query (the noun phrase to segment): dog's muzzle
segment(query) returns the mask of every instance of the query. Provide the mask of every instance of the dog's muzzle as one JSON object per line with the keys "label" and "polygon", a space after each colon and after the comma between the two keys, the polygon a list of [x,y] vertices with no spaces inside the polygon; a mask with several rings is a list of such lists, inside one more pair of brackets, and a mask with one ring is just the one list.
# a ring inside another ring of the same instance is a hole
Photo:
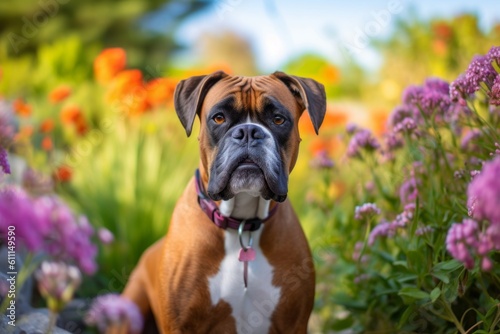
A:
{"label": "dog's muzzle", "polygon": [[286,199],[288,187],[288,173],[281,157],[280,150],[271,132],[261,125],[253,123],[247,123],[232,127],[224,136],[220,142],[216,156],[210,169],[208,188],[208,195],[214,200],[228,200],[238,193],[243,192],[280,202]]}

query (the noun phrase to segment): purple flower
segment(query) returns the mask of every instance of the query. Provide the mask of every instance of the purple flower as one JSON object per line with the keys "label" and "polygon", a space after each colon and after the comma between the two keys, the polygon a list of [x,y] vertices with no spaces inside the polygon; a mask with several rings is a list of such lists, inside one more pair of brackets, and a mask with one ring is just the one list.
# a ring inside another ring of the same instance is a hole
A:
{"label": "purple flower", "polygon": [[45,236],[46,241],[45,246],[45,251],[57,259],[74,262],[87,274],[93,274],[96,270],[95,258],[97,253],[97,247],[92,243],[90,239],[94,232],[93,229],[85,217],[75,217],[71,210],[55,196],[38,198],[35,202],[35,205],[43,208],[47,213],[47,217],[50,222],[51,229]]}
{"label": "purple flower", "polygon": [[58,312],[71,300],[74,293],[81,283],[81,274],[77,267],[66,264],[62,262],[50,262],[44,261],[41,265],[39,270],[35,273],[35,277],[37,280],[40,293],[47,301],[48,308],[54,312]]}
{"label": "purple flower", "polygon": [[450,84],[446,81],[439,78],[427,78],[424,84],[424,89],[435,91],[443,95],[448,95],[449,93],[450,88]]}
{"label": "purple flower", "polygon": [[413,105],[409,105],[403,104],[405,105],[400,105],[395,108],[392,112],[389,117],[389,126],[392,128],[396,127],[399,123],[408,118],[412,119],[416,117],[416,115],[420,112]]}
{"label": "purple flower", "polygon": [[400,187],[399,191],[401,203],[406,204],[410,203],[415,201],[418,196],[418,187],[419,181],[414,177],[416,176],[411,176],[410,178],[403,182],[401,186]]}
{"label": "purple flower", "polygon": [[424,93],[424,89],[422,86],[410,85],[403,92],[402,97],[403,103],[410,105],[418,105],[420,102]]}
{"label": "purple flower", "polygon": [[403,120],[408,119],[405,125],[399,125],[399,131],[406,130],[414,130],[421,119],[423,113],[426,117],[432,117],[437,121],[442,121],[450,119],[449,111],[452,105],[449,94],[450,86],[446,81],[435,78],[428,78],[425,82],[423,86],[409,86],[403,93],[403,98],[404,106],[396,109],[391,116],[391,123],[395,129]]}
{"label": "purple flower", "polygon": [[421,236],[425,234],[432,233],[434,229],[432,227],[428,226],[424,226],[416,229],[415,234],[417,236]]}
{"label": "purple flower", "polygon": [[463,263],[468,270],[473,269],[477,258],[478,259],[482,270],[487,271],[492,270],[492,264],[491,260],[488,256],[489,252],[500,250],[500,228],[499,224],[487,226],[485,232],[474,219],[466,219],[460,224],[456,223],[452,225],[447,235],[446,242],[447,249],[452,256]]}
{"label": "purple flower", "polygon": [[498,46],[495,46],[491,47],[486,56],[488,59],[490,63],[496,62],[496,63],[500,68],[500,47]]}
{"label": "purple flower", "polygon": [[334,163],[332,159],[329,156],[327,151],[326,150],[322,150],[316,154],[314,158],[311,162],[312,167],[320,169],[330,169],[334,167]]}
{"label": "purple flower", "polygon": [[24,172],[22,176],[22,184],[23,188],[29,192],[34,195],[41,195],[48,194],[52,193],[54,185],[52,179],[49,177],[40,173],[33,169],[27,168]]}
{"label": "purple flower", "polygon": [[86,323],[90,325],[96,326],[101,333],[105,333],[109,328],[117,328],[128,329],[130,333],[141,333],[143,326],[143,318],[137,305],[125,298],[116,294],[107,294],[98,297],[94,300],[86,317]]}
{"label": "purple flower", "polygon": [[384,140],[385,138],[385,146],[387,151],[391,152],[399,148],[403,147],[403,143],[404,143],[402,138],[399,134],[392,132],[390,132],[385,135]]}
{"label": "purple flower", "polygon": [[8,153],[7,151],[12,142],[14,134],[14,129],[10,122],[11,117],[10,115],[11,113],[8,108],[8,105],[2,100],[0,100],[0,171],[6,174],[10,174],[10,166],[8,162]]}
{"label": "purple flower", "polygon": [[463,106],[466,106],[466,100],[469,96],[475,92],[475,90],[469,84],[464,74],[462,74],[454,81],[450,85],[450,96],[451,100]]}
{"label": "purple flower", "polygon": [[371,218],[372,216],[380,214],[380,209],[373,203],[366,203],[360,206],[356,206],[355,211],[355,219],[360,220]]}
{"label": "purple flower", "polygon": [[32,252],[41,251],[59,260],[73,262],[77,264],[84,273],[91,274],[97,269],[95,259],[97,252],[97,247],[92,243],[91,238],[94,233],[93,229],[84,216],[76,217],[67,205],[55,196],[43,196],[33,199],[21,188],[10,186],[3,189],[0,193],[0,231],[3,236],[7,235],[9,226],[13,226],[16,232],[16,236],[23,245]]}
{"label": "purple flower", "polygon": [[474,92],[479,90],[481,82],[485,83],[490,89],[497,74],[493,67],[489,58],[486,56],[479,55],[474,57],[467,70],[465,73],[466,83],[469,87],[468,89]]}
{"label": "purple flower", "polygon": [[414,132],[418,126],[412,118],[405,118],[399,123],[394,127],[394,132],[397,133],[406,133],[410,134]]}
{"label": "purple flower", "polygon": [[488,95],[490,99],[489,101],[491,105],[498,106],[500,106],[500,75],[497,75],[497,76],[494,81],[493,85],[490,92],[489,91]]}
{"label": "purple flower", "polygon": [[487,220],[492,224],[500,224],[500,157],[497,157],[493,160],[485,163],[480,174],[474,177],[473,181],[469,185],[467,193],[468,199],[467,203],[472,217],[479,220]]}
{"label": "purple flower", "polygon": [[354,134],[359,129],[357,125],[353,123],[350,123],[346,125],[346,132],[349,134]]}
{"label": "purple flower", "polygon": [[112,232],[105,228],[99,228],[97,233],[98,235],[99,240],[104,244],[106,245],[111,243],[114,241],[114,237],[112,233]]}
{"label": "purple flower", "polygon": [[454,178],[458,179],[462,179],[464,176],[464,170],[462,169],[458,170],[457,169],[454,173]]}
{"label": "purple flower", "polygon": [[5,150],[11,145],[14,135],[14,127],[12,123],[13,114],[10,106],[4,101],[0,99],[0,149],[2,146]]}
{"label": "purple flower", "polygon": [[7,157],[8,157],[8,153],[6,149],[2,147],[0,147],[0,170],[4,172],[2,173],[8,174],[12,173],[11,172],[9,163]]}
{"label": "purple flower", "polygon": [[375,242],[378,237],[390,237],[394,236],[397,228],[397,226],[391,222],[386,221],[382,221],[372,229],[369,235],[368,240],[368,245],[372,246]]}
{"label": "purple flower", "polygon": [[438,121],[442,121],[446,119],[451,105],[451,101],[448,95],[438,91],[429,89],[424,89],[422,97],[420,103],[423,113],[429,116],[435,116]]}
{"label": "purple flower", "polygon": [[392,223],[395,226],[399,228],[403,228],[407,226],[411,221],[413,218],[413,213],[414,212],[405,210],[400,214],[397,215],[395,219]]}
{"label": "purple flower", "polygon": [[355,157],[360,157],[362,149],[370,152],[377,150],[380,146],[376,139],[372,135],[371,131],[364,129],[360,129],[354,134],[349,143],[347,150],[347,156],[352,158]]}
{"label": "purple flower", "polygon": [[468,270],[473,269],[475,261],[473,255],[474,255],[474,251],[477,247],[479,243],[478,233],[479,229],[477,222],[471,219],[465,219],[461,224],[457,223],[453,224],[448,232],[446,240],[446,246],[448,251],[454,258],[463,263]]}
{"label": "purple flower", "polygon": [[500,143],[495,143],[495,151],[489,154],[492,156],[499,155],[500,155]]}
{"label": "purple flower", "polygon": [[0,191],[0,235],[7,236],[9,225],[15,229],[16,236],[16,240],[25,245],[28,250],[33,251],[37,251],[41,249],[43,244],[43,236],[50,229],[49,222],[43,218],[43,212],[35,207],[32,200],[24,190],[15,186],[7,186]]}

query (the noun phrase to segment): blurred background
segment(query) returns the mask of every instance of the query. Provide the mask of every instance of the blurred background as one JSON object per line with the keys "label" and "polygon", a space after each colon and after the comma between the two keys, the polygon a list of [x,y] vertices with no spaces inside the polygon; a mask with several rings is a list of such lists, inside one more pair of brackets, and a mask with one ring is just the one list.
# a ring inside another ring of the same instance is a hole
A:
{"label": "blurred background", "polygon": [[[302,221],[314,252],[339,238],[328,233],[320,215],[309,207],[318,191],[311,175],[311,161],[325,150],[334,160],[341,161],[344,154],[343,130],[347,124],[353,122],[369,128],[379,137],[384,131],[388,114],[399,103],[402,90],[409,84],[421,84],[426,77],[435,76],[451,81],[464,71],[474,54],[487,52],[491,46],[500,44],[500,8],[496,1],[411,1],[407,0],[373,1],[222,0],[210,1],[143,0],[1,0],[0,5],[0,102],[4,112],[12,112],[17,135],[9,153],[13,167],[12,176],[2,178],[1,182],[22,182],[24,170],[32,168],[51,178],[51,189],[68,201],[76,211],[86,215],[94,226],[108,228],[116,236],[113,244],[100,248],[98,273],[86,279],[80,295],[91,296],[108,291],[121,291],[142,251],[165,233],[176,200],[197,166],[198,157],[196,136],[187,139],[173,108],[173,91],[178,81],[189,76],[209,73],[221,69],[229,73],[245,75],[267,74],[277,70],[300,76],[314,78],[325,85],[328,99],[327,115],[319,136],[315,136],[306,114],[300,124],[303,140],[299,162],[292,176],[291,199]],[[321,329],[329,317],[327,306],[317,305],[316,327]],[[345,184],[339,183],[326,190],[334,197],[343,195]],[[30,184],[34,193],[48,191],[35,182]]]}

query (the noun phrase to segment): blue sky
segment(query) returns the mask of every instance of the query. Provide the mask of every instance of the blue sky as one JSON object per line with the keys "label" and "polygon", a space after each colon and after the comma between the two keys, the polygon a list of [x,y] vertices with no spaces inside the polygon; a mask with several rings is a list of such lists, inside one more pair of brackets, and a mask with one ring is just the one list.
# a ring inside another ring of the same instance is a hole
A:
{"label": "blue sky", "polygon": [[402,0],[341,1],[337,0],[326,1],[316,0],[217,0],[211,8],[184,21],[177,34],[177,39],[188,47],[187,54],[183,55],[184,59],[190,59],[194,54],[193,46],[200,34],[209,31],[215,32],[226,29],[234,30],[249,39],[255,52],[259,68],[266,73],[280,68],[287,60],[306,52],[318,53],[335,62],[342,61],[346,54],[345,49],[355,50],[355,59],[368,69],[374,69],[378,66],[380,59],[376,52],[368,46],[369,39],[387,36],[394,28],[393,24],[396,18],[406,17],[410,13],[416,13],[420,17],[425,18],[437,16],[446,18],[466,12],[477,13],[481,26],[486,29],[495,22],[500,22],[500,3],[496,0],[482,0],[478,1],[464,0],[447,1],[427,0],[418,1]]}

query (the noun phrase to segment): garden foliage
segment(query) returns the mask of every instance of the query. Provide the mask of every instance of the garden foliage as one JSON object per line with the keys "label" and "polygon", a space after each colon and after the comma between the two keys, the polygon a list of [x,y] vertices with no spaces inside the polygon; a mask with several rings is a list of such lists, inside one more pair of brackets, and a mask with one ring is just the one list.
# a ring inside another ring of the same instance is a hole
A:
{"label": "garden foliage", "polygon": [[346,191],[340,199],[327,195],[315,197],[316,207],[322,212],[328,237],[316,240],[319,279],[317,305],[320,314],[325,317],[328,311],[337,314],[327,320],[324,328],[335,329],[351,328],[387,332],[450,333],[497,333],[500,327],[500,287],[498,257],[500,246],[500,79],[500,47],[493,47],[487,54],[474,57],[466,71],[450,84],[442,79],[429,78],[421,86],[410,86],[403,92],[402,103],[389,115],[388,130],[380,140],[374,137],[369,130],[352,125],[348,126],[347,160],[335,168],[332,163],[322,163],[325,178],[324,189],[343,183],[356,175],[354,184],[342,184]]}

